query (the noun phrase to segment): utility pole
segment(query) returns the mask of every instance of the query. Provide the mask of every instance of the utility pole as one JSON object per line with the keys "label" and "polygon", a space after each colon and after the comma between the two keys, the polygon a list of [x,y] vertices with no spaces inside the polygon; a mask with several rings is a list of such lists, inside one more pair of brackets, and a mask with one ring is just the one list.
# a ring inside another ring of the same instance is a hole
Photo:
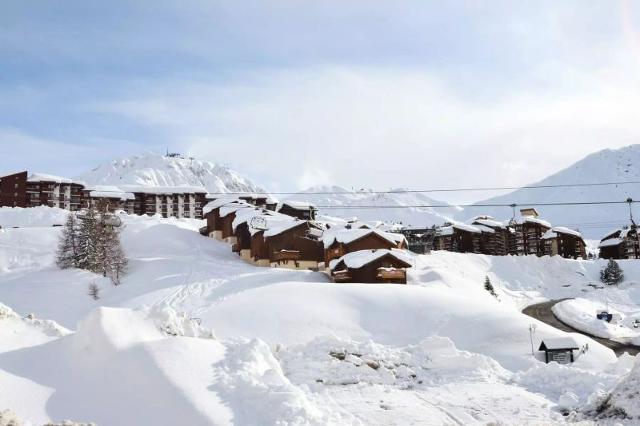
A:
{"label": "utility pole", "polygon": [[537,326],[536,324],[531,323],[529,326],[530,339],[531,345],[531,350],[532,356],[535,356],[534,345],[534,337]]}
{"label": "utility pole", "polygon": [[633,200],[629,197],[626,201],[628,203],[629,209],[630,219],[632,228],[635,228],[636,226],[636,225],[633,218],[632,207]]}

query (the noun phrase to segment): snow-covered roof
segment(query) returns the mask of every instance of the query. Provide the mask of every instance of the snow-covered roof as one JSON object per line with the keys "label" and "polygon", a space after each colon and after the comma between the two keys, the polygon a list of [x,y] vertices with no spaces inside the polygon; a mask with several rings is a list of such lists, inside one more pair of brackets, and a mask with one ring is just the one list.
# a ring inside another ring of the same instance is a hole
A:
{"label": "snow-covered roof", "polygon": [[540,350],[542,350],[542,344],[549,350],[566,349],[579,349],[580,346],[573,337],[566,336],[568,337],[563,337],[545,338],[541,343]]}
{"label": "snow-covered roof", "polygon": [[220,208],[219,214],[221,218],[225,217],[230,214],[242,209],[248,209],[255,210],[255,206],[244,202],[233,202],[235,203],[226,204]]}
{"label": "snow-covered roof", "polygon": [[611,231],[604,236],[601,241],[615,236],[616,237],[620,236],[621,230],[622,229],[616,229]]}
{"label": "snow-covered roof", "polygon": [[332,271],[342,262],[347,268],[354,269],[358,269],[378,259],[387,255],[391,255],[398,260],[405,263],[410,266],[411,264],[411,259],[405,251],[396,249],[379,249],[375,250],[362,250],[345,254],[342,258],[332,260],[329,266]]}
{"label": "snow-covered roof", "polygon": [[302,201],[298,201],[286,200],[288,201],[284,201],[279,204],[277,210],[279,210],[285,205],[297,210],[315,210],[315,207],[310,203]]}
{"label": "snow-covered roof", "polygon": [[331,246],[335,242],[347,244],[360,239],[371,234],[375,234],[394,245],[406,241],[404,235],[395,233],[391,233],[370,229],[340,229],[336,230],[330,230],[325,232],[323,238],[323,242],[325,249]]}
{"label": "snow-covered roof", "polygon": [[548,222],[544,220],[540,219],[530,216],[524,216],[522,219],[523,222],[534,223],[538,224],[545,227],[550,228],[553,226]]}
{"label": "snow-covered roof", "polygon": [[557,233],[560,233],[574,236],[580,238],[582,238],[582,234],[580,232],[564,227],[559,226],[557,227],[553,227],[552,230]]}
{"label": "snow-covered roof", "polygon": [[121,185],[120,188],[129,192],[149,194],[169,195],[172,194],[194,194],[198,193],[207,194],[208,192],[205,187],[195,186],[154,186],[132,185]]}
{"label": "snow-covered roof", "polygon": [[290,221],[282,221],[273,226],[271,226],[265,231],[264,236],[266,238],[278,235],[289,230],[308,223],[307,221],[295,220]]}
{"label": "snow-covered roof", "polygon": [[85,185],[85,183],[81,181],[76,181],[72,179],[58,176],[40,173],[33,173],[28,176],[27,181],[30,182],[51,182],[61,184],[74,184]]}
{"label": "snow-covered roof", "polygon": [[474,226],[461,223],[455,223],[451,225],[453,226],[452,227],[456,229],[472,233],[479,233],[481,232],[479,228]]}
{"label": "snow-covered roof", "polygon": [[623,243],[623,239],[619,238],[610,238],[600,242],[598,246],[600,248],[608,247],[617,246]]}
{"label": "snow-covered roof", "polygon": [[89,188],[90,190],[89,195],[93,198],[115,198],[123,200],[135,200],[135,196],[133,193],[124,191],[118,187],[114,186],[104,185],[96,185]]}
{"label": "snow-covered roof", "polygon": [[495,234],[495,229],[491,227],[483,225],[479,225],[477,224],[473,226],[481,231],[481,232]]}
{"label": "snow-covered roof", "polygon": [[223,206],[227,204],[239,201],[237,196],[225,196],[216,199],[206,204],[203,208],[203,214],[207,214],[214,210]]}
{"label": "snow-covered roof", "polygon": [[249,230],[252,236],[262,231],[265,231],[274,228],[279,228],[287,223],[300,223],[300,221],[290,216],[274,212],[267,211],[260,215],[263,221],[262,226],[258,227],[255,227],[250,223]]}
{"label": "snow-covered roof", "polygon": [[492,217],[491,219],[487,218],[478,218],[473,221],[473,225],[483,225],[487,227],[494,228],[499,228],[501,229],[506,228],[506,225],[502,222],[495,220]]}

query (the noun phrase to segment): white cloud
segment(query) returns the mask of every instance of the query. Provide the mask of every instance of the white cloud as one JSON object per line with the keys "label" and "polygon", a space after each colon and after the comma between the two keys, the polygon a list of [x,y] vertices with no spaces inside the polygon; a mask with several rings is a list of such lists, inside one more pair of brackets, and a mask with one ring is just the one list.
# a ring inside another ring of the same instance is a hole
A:
{"label": "white cloud", "polygon": [[418,188],[487,185],[521,185],[540,179],[598,149],[623,146],[639,141],[640,127],[637,120],[640,101],[637,96],[638,82],[625,68],[609,68],[582,75],[566,69],[564,76],[572,75],[570,88],[548,88],[522,90],[497,100],[470,101],[435,76],[418,70],[328,67],[275,71],[241,79],[242,84],[208,85],[178,84],[161,96],[127,100],[103,108],[164,128],[191,153],[214,160],[228,162],[253,176],[270,176],[284,189],[296,189],[313,184],[328,183],[384,189],[394,187]]}

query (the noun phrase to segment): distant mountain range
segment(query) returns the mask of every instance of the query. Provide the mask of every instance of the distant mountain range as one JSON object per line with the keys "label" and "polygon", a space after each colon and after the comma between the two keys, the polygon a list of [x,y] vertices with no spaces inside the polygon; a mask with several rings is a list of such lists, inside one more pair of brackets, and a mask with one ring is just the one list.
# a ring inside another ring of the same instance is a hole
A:
{"label": "distant mountain range", "polygon": [[[448,208],[404,208],[404,206],[435,205],[445,205],[448,204],[434,199],[420,193],[401,193],[402,189],[398,189],[396,193],[377,193],[370,190],[351,190],[338,186],[323,186],[310,188],[295,195],[290,196],[286,199],[309,202],[321,207],[319,213],[346,218],[356,217],[361,220],[368,221],[382,220],[381,221],[401,223],[408,226],[417,227],[429,227],[435,224],[441,224],[460,212],[459,208],[452,206]],[[380,208],[353,209],[358,206],[377,206]]]}
{"label": "distant mountain range", "polygon": [[[618,149],[608,149],[594,153],[566,168],[538,182],[526,186],[547,186],[573,184],[640,181],[640,145],[633,145]],[[587,202],[598,201],[623,201],[629,198],[640,201],[640,184],[627,184],[621,185],[520,189],[505,195],[494,197],[476,204],[509,204],[514,203],[525,206],[529,203]],[[542,206],[536,207],[542,218],[557,226],[565,226],[579,230],[588,238],[599,238],[610,230],[620,226],[629,224],[629,210],[627,205],[617,205]],[[456,219],[463,221],[480,214],[488,214],[501,219],[509,219],[512,213],[510,208],[469,207],[455,215]],[[640,220],[640,205],[634,207],[638,219]]]}
{"label": "distant mountain range", "polygon": [[[509,220],[512,216],[512,209],[507,207],[468,207],[464,209],[453,206],[445,208],[417,208],[404,206],[441,205],[448,204],[419,193],[379,193],[369,190],[352,190],[337,186],[309,188],[294,195],[288,195],[280,198],[310,202],[319,206],[322,214],[347,218],[356,217],[361,220],[381,220],[416,227],[439,225],[448,220],[466,221],[480,214],[490,215],[500,220]],[[77,177],[87,183],[99,185],[203,186],[210,192],[265,192],[265,190],[237,172],[223,165],[180,156],[168,156],[156,154],[146,154],[109,162]],[[574,184],[640,181],[640,145],[634,145],[615,150],[608,149],[594,153],[565,169],[529,186],[548,186]],[[517,204],[522,207],[532,203],[585,202],[600,201],[623,201],[629,198],[640,201],[640,185],[636,184],[578,187],[523,188],[507,194],[481,201],[475,204]],[[579,230],[589,239],[599,238],[609,230],[629,224],[628,205],[581,205],[577,206],[544,206],[536,207],[543,218],[557,226],[565,226]],[[357,206],[376,206],[380,208],[356,209]],[[636,213],[640,221],[640,207]]]}

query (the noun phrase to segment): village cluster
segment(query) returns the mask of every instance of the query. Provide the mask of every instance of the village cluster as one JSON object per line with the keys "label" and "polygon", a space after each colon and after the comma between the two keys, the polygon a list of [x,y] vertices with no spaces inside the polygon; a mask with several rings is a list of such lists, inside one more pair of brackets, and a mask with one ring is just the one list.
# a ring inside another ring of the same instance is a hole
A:
{"label": "village cluster", "polygon": [[[540,217],[534,208],[521,209],[521,218],[503,222],[488,216],[478,216],[469,223],[447,223],[439,227],[415,229],[381,223],[370,223],[317,217],[317,210],[312,204],[295,201],[277,202],[265,194],[227,195],[208,194],[206,189],[197,187],[91,186],[70,179],[40,174],[29,174],[25,171],[0,178],[0,206],[19,207],[50,206],[74,211],[100,206],[110,211],[122,210],[130,214],[145,215],[159,214],[166,217],[205,219],[207,225],[200,230],[203,235],[227,242],[241,258],[258,266],[318,270],[324,270],[337,282],[384,283],[406,283],[406,269],[412,266],[412,257],[407,255],[407,250],[420,253],[438,250],[499,256],[510,255],[560,256],[574,259],[587,257],[585,242],[578,231],[552,225]],[[636,227],[633,221],[630,227],[609,233],[600,241],[600,257],[615,259],[640,258],[640,247]]]}

